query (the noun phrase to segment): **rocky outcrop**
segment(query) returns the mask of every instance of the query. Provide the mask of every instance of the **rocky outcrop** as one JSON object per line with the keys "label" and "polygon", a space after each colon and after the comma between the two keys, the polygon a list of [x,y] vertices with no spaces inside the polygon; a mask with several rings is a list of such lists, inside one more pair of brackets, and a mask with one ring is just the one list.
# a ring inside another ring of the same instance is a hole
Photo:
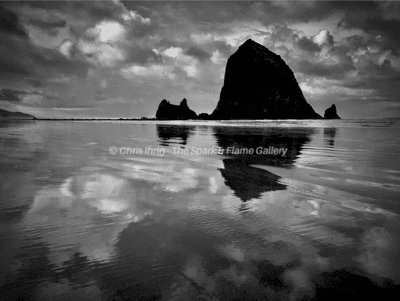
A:
{"label": "rocky outcrop", "polygon": [[177,120],[196,119],[198,118],[197,114],[188,107],[187,101],[185,98],[181,101],[180,105],[174,105],[168,102],[166,99],[162,100],[160,104],[156,113],[156,118],[158,119],[171,120]]}
{"label": "rocky outcrop", "polygon": [[338,116],[335,104],[334,103],[331,107],[325,110],[324,117],[326,119],[342,119]]}
{"label": "rocky outcrop", "polygon": [[321,118],[307,102],[298,84],[292,71],[280,56],[272,52],[265,47],[250,39],[243,43],[234,54],[229,57],[226,68],[224,82],[220,95],[220,99],[216,108],[212,114],[212,119],[317,119]]}
{"label": "rocky outcrop", "polygon": [[209,114],[205,113],[200,113],[199,115],[199,119],[206,120],[212,119],[211,118],[211,116]]}
{"label": "rocky outcrop", "polygon": [[31,115],[19,112],[12,112],[0,109],[0,118],[17,119],[35,119],[35,117]]}

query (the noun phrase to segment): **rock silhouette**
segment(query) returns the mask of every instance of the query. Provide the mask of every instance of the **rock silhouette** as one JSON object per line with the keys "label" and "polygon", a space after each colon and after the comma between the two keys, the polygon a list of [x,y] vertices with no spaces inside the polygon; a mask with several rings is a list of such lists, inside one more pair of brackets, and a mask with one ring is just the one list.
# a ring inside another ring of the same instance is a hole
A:
{"label": "rock silhouette", "polygon": [[296,80],[292,71],[280,56],[272,52],[265,47],[257,43],[249,38],[234,54],[229,57],[226,67],[224,82],[220,95],[220,99],[215,110],[212,114],[212,119],[317,119],[321,118],[307,102]]}
{"label": "rock silhouette", "polygon": [[234,192],[234,195],[240,198],[244,202],[248,201],[252,199],[257,199],[261,197],[262,193],[269,191],[285,190],[287,186],[278,182],[282,178],[271,172],[244,164],[241,161],[233,159],[223,159],[224,168],[219,169],[225,181],[225,184],[231,188]]}
{"label": "rock silhouette", "polygon": [[187,101],[185,98],[181,101],[180,105],[174,105],[168,102],[166,99],[162,100],[160,104],[156,113],[156,118],[158,119],[171,120],[177,120],[196,119],[198,118],[197,114],[188,107]]}
{"label": "rock silhouette", "polygon": [[211,119],[211,116],[209,114],[205,113],[200,113],[199,115],[199,119],[207,120]]}
{"label": "rock silhouette", "polygon": [[[219,169],[226,185],[230,187],[233,191],[235,196],[239,197],[244,202],[254,199],[260,198],[263,193],[273,191],[284,190],[288,187],[280,181],[281,177],[269,171],[252,166],[257,165],[270,166],[286,168],[293,166],[305,144],[311,140],[314,130],[306,128],[300,129],[268,128],[213,127],[213,134],[216,140],[217,145],[224,150],[223,168]],[[244,153],[240,154],[235,154],[231,149],[250,149],[257,150],[259,147],[268,149],[269,147],[280,148],[288,149],[284,156],[269,154],[248,154]]]}
{"label": "rock silhouette", "polygon": [[325,109],[324,117],[327,119],[342,119],[338,116],[335,104],[334,103],[331,107],[326,110]]}

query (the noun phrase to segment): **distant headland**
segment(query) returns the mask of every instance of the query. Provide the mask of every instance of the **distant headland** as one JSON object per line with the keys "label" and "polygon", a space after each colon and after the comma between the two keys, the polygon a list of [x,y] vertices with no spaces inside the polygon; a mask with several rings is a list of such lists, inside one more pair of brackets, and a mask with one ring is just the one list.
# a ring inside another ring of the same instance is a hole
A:
{"label": "distant headland", "polygon": [[11,112],[6,110],[0,109],[0,119],[21,119],[25,120],[30,119],[35,119],[35,117],[31,115],[19,112]]}
{"label": "distant headland", "polygon": [[[265,47],[250,39],[241,45],[235,53],[230,56],[227,62],[223,86],[221,90],[219,102],[211,115],[204,113],[198,115],[188,107],[186,98],[179,106],[170,104],[167,100],[163,99],[157,110],[156,119],[179,120],[195,119],[212,120],[247,119],[323,119],[306,100],[292,71],[282,58]],[[334,104],[334,114],[331,115],[332,106],[324,118],[331,119],[338,119]]]}

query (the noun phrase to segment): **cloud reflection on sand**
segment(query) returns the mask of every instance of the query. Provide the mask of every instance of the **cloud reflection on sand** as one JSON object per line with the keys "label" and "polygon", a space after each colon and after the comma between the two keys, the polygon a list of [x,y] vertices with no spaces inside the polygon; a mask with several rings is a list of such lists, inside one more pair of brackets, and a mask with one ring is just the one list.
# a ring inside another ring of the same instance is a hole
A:
{"label": "cloud reflection on sand", "polygon": [[399,222],[393,223],[394,222],[386,224],[386,227],[373,227],[369,229],[363,234],[360,246],[360,253],[356,259],[368,273],[395,280],[396,283],[400,284],[400,271],[398,267],[400,266],[400,257],[398,253],[400,246],[400,239]]}
{"label": "cloud reflection on sand", "polygon": [[60,264],[68,260],[76,251],[93,260],[109,261],[113,256],[113,245],[117,240],[119,233],[126,227],[129,222],[137,222],[152,214],[150,210],[145,210],[137,204],[135,191],[129,185],[127,180],[110,174],[97,172],[98,173],[84,173],[67,179],[63,185],[39,190],[30,209],[25,217],[25,223],[28,228],[39,228],[43,239],[52,246],[53,263]]}

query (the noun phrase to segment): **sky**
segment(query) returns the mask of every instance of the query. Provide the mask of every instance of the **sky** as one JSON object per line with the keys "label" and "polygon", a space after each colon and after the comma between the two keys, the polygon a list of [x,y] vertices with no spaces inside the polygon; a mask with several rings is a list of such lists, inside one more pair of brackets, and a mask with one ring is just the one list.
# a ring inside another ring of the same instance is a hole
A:
{"label": "sky", "polygon": [[176,105],[186,97],[189,107],[197,113],[211,113],[216,107],[223,84],[226,61],[242,43],[251,38],[281,56],[293,71],[306,99],[321,116],[327,108],[335,102],[340,117],[348,118],[400,117],[400,1],[241,1],[143,1],[93,1],[0,1],[0,108],[32,114],[40,118],[127,118],[154,117],[158,106],[163,98]]}

